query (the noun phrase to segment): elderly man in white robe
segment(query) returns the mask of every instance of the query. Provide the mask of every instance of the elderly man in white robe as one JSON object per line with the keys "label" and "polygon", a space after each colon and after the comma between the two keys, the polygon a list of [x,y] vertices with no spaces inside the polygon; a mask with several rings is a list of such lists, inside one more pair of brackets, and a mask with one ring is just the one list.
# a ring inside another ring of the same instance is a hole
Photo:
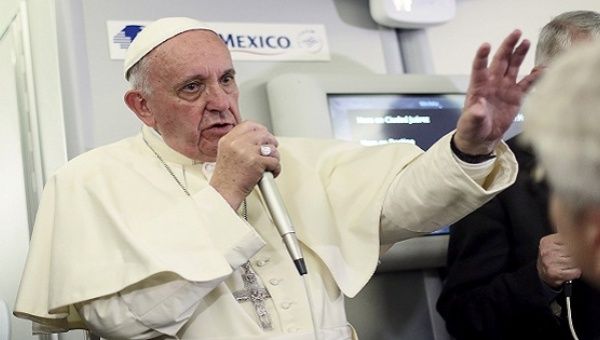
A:
{"label": "elderly man in white robe", "polygon": [[[429,233],[464,216],[513,182],[517,171],[514,156],[500,139],[515,117],[523,97],[537,75],[533,73],[517,81],[518,70],[530,46],[517,29],[504,40],[488,66],[491,47],[484,43],[476,53],[468,96],[456,129],[425,152],[412,145],[392,145],[368,148],[342,141],[277,138],[258,123],[242,120],[238,107],[238,89],[229,51],[217,34],[204,24],[189,18],[163,18],[146,27],[131,44],[126,57],[124,73],[132,85],[123,100],[144,124],[140,134],[85,153],[64,166],[46,184],[15,309],[16,316],[32,319],[48,332],[83,327],[104,338],[129,339],[171,338],[188,339],[357,339],[344,311],[344,296],[354,297],[374,273],[380,254],[396,241]],[[308,275],[298,275],[256,187],[264,172],[272,172],[288,209],[308,268]]]}

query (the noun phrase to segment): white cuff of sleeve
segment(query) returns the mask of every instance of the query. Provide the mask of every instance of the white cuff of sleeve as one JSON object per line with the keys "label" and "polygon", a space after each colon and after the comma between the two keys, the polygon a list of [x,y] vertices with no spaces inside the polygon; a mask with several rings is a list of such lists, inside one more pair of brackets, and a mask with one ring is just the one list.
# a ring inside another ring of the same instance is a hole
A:
{"label": "white cuff of sleeve", "polygon": [[468,176],[481,186],[487,177],[493,170],[496,159],[494,158],[488,160],[481,163],[474,164],[465,162],[461,160],[458,156],[452,153],[454,159]]}
{"label": "white cuff of sleeve", "polygon": [[206,282],[191,282],[181,279],[155,285],[151,283],[152,279],[148,279],[145,283],[143,287],[132,287],[132,289],[126,289],[119,294],[137,320],[138,320],[146,326],[167,335],[174,336],[179,329],[187,322],[194,312],[196,307],[202,298],[218,285],[222,279],[218,279]]}

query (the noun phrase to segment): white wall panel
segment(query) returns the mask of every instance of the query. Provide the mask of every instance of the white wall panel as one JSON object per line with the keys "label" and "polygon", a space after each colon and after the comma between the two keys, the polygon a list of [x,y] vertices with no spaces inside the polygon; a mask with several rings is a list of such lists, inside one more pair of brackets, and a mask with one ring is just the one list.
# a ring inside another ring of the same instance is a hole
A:
{"label": "white wall panel", "polygon": [[66,0],[57,3],[59,16],[62,73],[68,76],[67,84],[63,79],[63,86],[69,136],[76,135],[69,142],[69,157],[88,149],[114,141],[137,132],[140,125],[139,121],[123,102],[122,97],[128,86],[121,75],[122,61],[109,59],[108,41],[106,27],[106,20],[153,20],[163,16],[190,16],[210,22],[325,24],[331,55],[331,62],[235,62],[241,92],[240,103],[243,117],[260,122],[270,128],[270,118],[264,84],[274,76],[286,72],[339,73],[396,73],[402,70],[396,35],[393,29],[380,27],[369,16],[368,1],[362,0],[220,0],[182,0],[178,1],[140,0],[121,1],[117,0],[94,1]]}
{"label": "white wall panel", "polygon": [[451,21],[445,24],[426,29],[432,54],[435,72],[439,74],[466,74],[470,73],[471,62],[477,48],[484,42],[490,42],[494,51],[508,33],[517,28],[523,30],[523,36],[532,41],[532,49],[524,62],[521,73],[526,74],[531,70],[534,64],[533,52],[541,28],[555,16],[565,11],[578,10],[589,10],[600,11],[600,1],[595,0],[457,0],[457,8],[456,17]]}
{"label": "white wall panel", "polygon": [[[21,57],[19,42],[15,38],[18,33],[18,22],[13,21],[3,36],[0,32],[0,74],[0,108],[0,162],[1,166],[0,181],[0,236],[0,298],[5,301],[11,311],[14,305],[17,289],[28,249],[29,231],[27,192],[26,188],[31,180],[30,174],[25,171],[25,161],[23,151],[23,137],[21,129],[21,108],[19,102],[19,91],[18,78],[20,74],[17,63]],[[34,339],[31,335],[31,323],[11,316],[11,339],[19,340]]]}

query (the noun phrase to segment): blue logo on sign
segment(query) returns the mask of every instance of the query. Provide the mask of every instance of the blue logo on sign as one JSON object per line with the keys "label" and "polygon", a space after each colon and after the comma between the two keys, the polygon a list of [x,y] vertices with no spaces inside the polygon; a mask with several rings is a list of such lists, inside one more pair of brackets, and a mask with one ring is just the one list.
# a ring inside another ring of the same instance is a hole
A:
{"label": "blue logo on sign", "polygon": [[118,44],[121,49],[127,49],[131,43],[137,35],[145,26],[139,25],[127,25],[117,34],[113,38],[113,43]]}

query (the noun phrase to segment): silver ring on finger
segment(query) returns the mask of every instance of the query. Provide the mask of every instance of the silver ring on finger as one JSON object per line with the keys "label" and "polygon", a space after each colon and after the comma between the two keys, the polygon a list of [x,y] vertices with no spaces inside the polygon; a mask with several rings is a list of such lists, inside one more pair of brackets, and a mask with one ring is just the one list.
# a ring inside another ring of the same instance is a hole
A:
{"label": "silver ring on finger", "polygon": [[266,145],[261,145],[260,148],[260,154],[263,156],[269,156],[272,152],[272,148],[270,146]]}

